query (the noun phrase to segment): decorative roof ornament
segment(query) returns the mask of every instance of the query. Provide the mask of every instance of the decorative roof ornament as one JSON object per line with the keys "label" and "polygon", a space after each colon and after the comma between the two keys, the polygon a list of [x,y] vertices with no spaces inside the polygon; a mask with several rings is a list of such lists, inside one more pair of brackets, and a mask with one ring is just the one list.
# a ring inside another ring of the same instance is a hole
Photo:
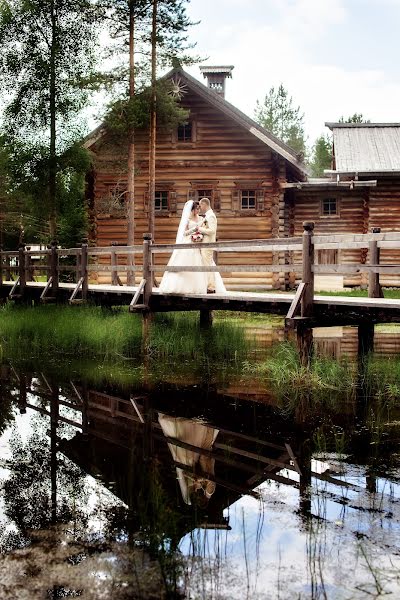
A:
{"label": "decorative roof ornament", "polygon": [[175,98],[179,99],[180,100],[184,95],[188,93],[188,87],[184,81],[178,75],[171,80],[172,85],[169,94]]}

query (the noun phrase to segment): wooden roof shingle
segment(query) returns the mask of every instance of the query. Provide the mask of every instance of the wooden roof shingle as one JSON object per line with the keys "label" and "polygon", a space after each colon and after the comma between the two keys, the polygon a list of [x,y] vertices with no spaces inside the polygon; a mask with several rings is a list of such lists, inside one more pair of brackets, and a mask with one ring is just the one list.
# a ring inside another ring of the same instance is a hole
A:
{"label": "wooden roof shingle", "polygon": [[333,138],[336,169],[337,174],[389,174],[400,173],[400,123],[325,123],[333,131]]}

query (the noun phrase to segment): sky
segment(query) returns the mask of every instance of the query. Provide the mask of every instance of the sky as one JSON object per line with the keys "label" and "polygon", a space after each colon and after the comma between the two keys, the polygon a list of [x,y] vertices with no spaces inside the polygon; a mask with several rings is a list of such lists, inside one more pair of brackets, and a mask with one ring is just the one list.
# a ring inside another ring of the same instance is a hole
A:
{"label": "sky", "polygon": [[[320,134],[329,132],[323,124],[327,121],[337,121],[342,115],[346,117],[356,112],[374,122],[400,122],[400,79],[399,56],[400,0],[190,0],[188,11],[191,20],[201,22],[190,29],[190,39],[197,42],[196,52],[206,59],[205,65],[234,65],[233,77],[227,81],[226,99],[253,118],[257,99],[262,101],[269,89],[282,83],[305,116],[305,129],[310,146]],[[191,74],[204,81],[197,65],[187,69]]]}

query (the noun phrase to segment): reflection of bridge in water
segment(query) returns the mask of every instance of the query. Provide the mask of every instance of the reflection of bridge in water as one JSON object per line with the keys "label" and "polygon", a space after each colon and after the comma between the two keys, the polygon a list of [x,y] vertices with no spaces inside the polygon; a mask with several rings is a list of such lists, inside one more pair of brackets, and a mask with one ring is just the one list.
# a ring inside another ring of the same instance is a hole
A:
{"label": "reflection of bridge in water", "polygon": [[[387,474],[375,461],[370,439],[364,430],[363,437],[357,434],[350,441],[353,457],[363,467],[363,475],[355,482],[337,461],[314,460],[310,443],[317,425],[312,420],[305,422],[281,415],[274,407],[272,397],[266,403],[244,401],[237,395],[200,386],[177,387],[165,385],[159,389],[135,393],[96,390],[72,381],[59,385],[42,374],[19,374],[10,367],[2,366],[2,396],[11,395],[21,412],[34,411],[48,417],[53,469],[57,469],[56,454],[59,450],[89,474],[98,478],[132,510],[134,527],[140,528],[139,497],[145,497],[147,506],[152,506],[154,487],[151,478],[156,476],[170,510],[180,514],[177,528],[169,533],[175,544],[188,532],[198,527],[222,529],[230,527],[224,511],[244,494],[257,498],[264,493],[259,486],[266,481],[298,490],[298,509],[305,518],[311,516],[324,517],[314,501],[317,497],[336,504],[345,511],[347,506],[361,515],[366,511],[376,511],[378,503],[380,518],[398,519],[393,493],[376,494]],[[351,436],[366,407],[355,403],[345,414],[333,415],[333,419]],[[62,423],[72,427],[73,435],[68,439],[59,438],[58,427]],[[54,502],[56,500],[56,475],[52,478]],[[390,477],[391,485],[397,484],[396,477]]]}

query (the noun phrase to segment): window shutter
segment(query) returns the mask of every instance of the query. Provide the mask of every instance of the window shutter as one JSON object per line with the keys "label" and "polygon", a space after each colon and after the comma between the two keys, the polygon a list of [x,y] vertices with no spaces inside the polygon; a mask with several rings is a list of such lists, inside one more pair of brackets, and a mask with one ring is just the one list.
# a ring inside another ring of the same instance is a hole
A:
{"label": "window shutter", "polygon": [[221,209],[221,199],[220,192],[219,190],[215,190],[213,194],[213,207],[215,211],[220,211]]}
{"label": "window shutter", "polygon": [[144,196],[143,200],[144,204],[144,211],[148,211],[149,209],[149,190],[145,190],[144,192]]}
{"label": "window shutter", "polygon": [[191,140],[193,143],[197,141],[197,131],[196,122],[194,121],[192,121],[192,140]]}
{"label": "window shutter", "polygon": [[187,199],[192,201],[196,200],[196,191],[192,189],[189,189]]}
{"label": "window shutter", "polygon": [[256,195],[256,207],[257,211],[263,211],[264,209],[264,205],[265,191],[263,190],[257,190]]}
{"label": "window shutter", "polygon": [[172,212],[176,213],[177,211],[177,192],[173,191],[170,191],[169,194],[169,208],[170,212]]}
{"label": "window shutter", "polygon": [[235,190],[232,191],[232,210],[237,211],[241,210],[240,209],[240,190],[235,189]]}

